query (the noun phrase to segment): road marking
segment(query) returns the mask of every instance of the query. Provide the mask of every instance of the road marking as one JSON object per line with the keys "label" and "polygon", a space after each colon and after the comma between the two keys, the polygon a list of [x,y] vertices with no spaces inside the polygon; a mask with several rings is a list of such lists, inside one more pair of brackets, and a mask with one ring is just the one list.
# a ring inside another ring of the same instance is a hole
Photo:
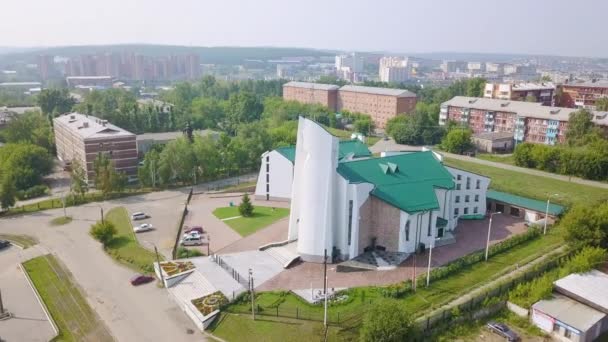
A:
{"label": "road marking", "polygon": [[225,221],[231,220],[243,217],[241,216],[233,216],[235,217],[230,217],[222,219],[220,220]]}

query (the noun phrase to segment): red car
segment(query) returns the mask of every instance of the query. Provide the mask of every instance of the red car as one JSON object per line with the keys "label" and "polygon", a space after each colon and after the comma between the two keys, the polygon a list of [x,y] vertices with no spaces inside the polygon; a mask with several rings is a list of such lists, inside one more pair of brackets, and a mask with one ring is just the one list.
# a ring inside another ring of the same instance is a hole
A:
{"label": "red car", "polygon": [[151,276],[148,276],[139,274],[132,277],[130,281],[131,285],[136,286],[148,283],[154,280],[155,280],[155,278]]}
{"label": "red car", "polygon": [[202,226],[194,226],[187,228],[184,232],[184,234],[189,234],[193,232],[196,232],[202,235],[204,231]]}

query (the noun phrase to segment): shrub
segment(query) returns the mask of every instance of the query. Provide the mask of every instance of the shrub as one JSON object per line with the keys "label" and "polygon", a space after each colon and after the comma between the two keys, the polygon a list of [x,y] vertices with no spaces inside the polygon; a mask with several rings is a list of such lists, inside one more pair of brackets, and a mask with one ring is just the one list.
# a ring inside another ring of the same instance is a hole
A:
{"label": "shrub", "polygon": [[104,247],[107,247],[117,233],[117,230],[112,222],[106,220],[102,223],[103,222],[98,222],[91,226],[90,232],[93,237],[104,245]]}
{"label": "shrub", "polygon": [[20,190],[16,192],[16,197],[20,200],[25,200],[38,197],[45,195],[48,191],[48,187],[44,185],[36,185],[24,190]]}
{"label": "shrub", "polygon": [[376,302],[369,311],[365,315],[360,332],[360,341],[369,342],[398,342],[415,340],[418,334],[416,329],[412,320],[412,315],[408,313],[404,306],[395,300],[383,299]]}
{"label": "shrub", "polygon": [[178,247],[177,252],[177,258],[180,259],[194,257],[203,256],[204,254],[197,249],[190,249],[183,247]]}
{"label": "shrub", "polygon": [[242,198],[242,200],[238,208],[240,214],[244,217],[251,217],[253,214],[254,208],[247,193],[245,193]]}

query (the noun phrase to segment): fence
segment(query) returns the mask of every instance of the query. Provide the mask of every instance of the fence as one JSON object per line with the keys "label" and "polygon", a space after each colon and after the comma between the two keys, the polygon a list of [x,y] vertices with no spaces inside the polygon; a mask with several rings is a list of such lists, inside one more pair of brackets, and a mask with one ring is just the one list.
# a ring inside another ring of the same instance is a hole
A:
{"label": "fence", "polygon": [[212,258],[213,261],[225,270],[238,282],[245,288],[249,288],[249,278],[243,276],[238,273],[238,271],[233,268],[229,265],[218,255],[214,254]]}
{"label": "fence", "polygon": [[177,250],[178,248],[181,235],[182,228],[186,217],[188,212],[188,206],[192,197],[193,193],[193,188],[191,188],[187,197],[187,199],[183,210],[177,225],[175,242],[172,251],[172,259],[176,259],[177,255]]}
{"label": "fence", "polygon": [[206,191],[218,191],[222,189],[234,186],[237,186],[243,183],[253,182],[257,180],[257,174],[249,173],[250,174],[241,175],[229,178],[224,179],[220,179],[204,183],[197,186],[197,192],[194,194],[199,194]]}

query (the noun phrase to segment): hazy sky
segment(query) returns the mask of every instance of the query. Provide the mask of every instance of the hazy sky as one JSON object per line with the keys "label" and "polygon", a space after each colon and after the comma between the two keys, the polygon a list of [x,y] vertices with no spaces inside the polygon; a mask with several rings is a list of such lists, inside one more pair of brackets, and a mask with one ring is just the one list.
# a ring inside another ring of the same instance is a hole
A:
{"label": "hazy sky", "polygon": [[0,46],[41,46],[128,43],[149,43],[210,46],[285,46],[355,50],[377,50],[403,52],[430,52],[439,51],[555,54],[577,56],[608,56],[608,32],[605,16],[608,11],[608,1],[604,0],[482,0],[298,0],[18,0],[0,0]]}

